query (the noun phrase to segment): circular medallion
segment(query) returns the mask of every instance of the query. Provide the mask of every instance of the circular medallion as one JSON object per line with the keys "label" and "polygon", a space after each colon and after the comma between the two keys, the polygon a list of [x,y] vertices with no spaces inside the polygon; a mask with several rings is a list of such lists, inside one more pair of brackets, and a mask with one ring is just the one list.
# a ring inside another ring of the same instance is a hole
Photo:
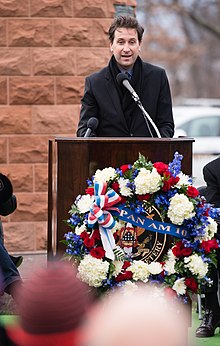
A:
{"label": "circular medallion", "polygon": [[[133,260],[140,260],[150,263],[154,261],[162,260],[163,254],[168,248],[171,242],[171,236],[164,234],[158,232],[150,231],[141,227],[132,225],[130,222],[118,232],[119,241],[118,239],[117,245],[124,249],[125,254]],[[160,214],[156,208],[151,206],[147,209],[146,213],[146,217],[152,220],[152,225],[155,220],[162,221]]]}

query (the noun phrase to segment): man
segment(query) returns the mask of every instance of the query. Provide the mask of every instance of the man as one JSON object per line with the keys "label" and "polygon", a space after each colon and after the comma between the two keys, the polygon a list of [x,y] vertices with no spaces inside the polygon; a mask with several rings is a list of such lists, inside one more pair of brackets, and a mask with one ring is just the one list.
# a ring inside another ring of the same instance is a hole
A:
{"label": "man", "polygon": [[[4,245],[3,238],[3,232],[1,220],[0,221],[0,270],[2,278],[2,287],[0,290],[0,296],[5,292],[9,294],[14,298],[14,295],[17,288],[21,283],[21,278],[17,268],[22,262],[22,256],[15,257],[9,255]],[[5,216],[10,214],[16,209],[17,205],[17,201],[15,195],[13,195],[13,188],[11,182],[5,175],[0,173],[0,216]]]}
{"label": "man", "polygon": [[174,127],[171,96],[168,80],[165,72],[162,68],[143,62],[139,56],[141,48],[142,38],[144,30],[135,18],[130,16],[119,16],[114,19],[109,29],[110,50],[113,53],[108,65],[98,72],[93,74],[86,78],[85,83],[85,87],[77,133],[77,137],[82,137],[86,134],[88,120],[93,117],[98,118],[98,127],[92,132],[91,136],[114,137],[127,137],[131,136],[142,137],[159,137],[153,126],[146,121],[140,108],[124,85],[116,80],[119,73],[126,73],[130,83],[139,97],[142,105],[144,109],[150,116],[157,128],[161,137],[172,137],[174,132]]}
{"label": "man", "polygon": [[[196,332],[196,337],[209,337],[214,336],[216,327],[220,327],[220,307],[218,298],[218,294],[219,280],[218,274],[220,267],[220,255],[218,249],[217,258],[218,261],[217,270],[213,265],[211,269],[210,277],[213,281],[212,287],[205,287],[204,291],[205,295],[204,301],[205,309],[205,313],[202,321]],[[220,207],[220,157],[210,162],[204,166],[203,171],[204,179],[207,185],[204,193],[206,198],[208,202],[212,204],[216,207]],[[220,220],[216,220],[219,224],[217,237],[220,238]]]}

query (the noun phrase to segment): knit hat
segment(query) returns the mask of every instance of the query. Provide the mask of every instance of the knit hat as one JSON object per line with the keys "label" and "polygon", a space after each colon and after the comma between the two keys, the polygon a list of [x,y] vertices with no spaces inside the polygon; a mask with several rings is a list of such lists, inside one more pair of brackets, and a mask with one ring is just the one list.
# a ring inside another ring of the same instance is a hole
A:
{"label": "knit hat", "polygon": [[2,204],[9,200],[12,195],[13,191],[13,189],[12,185],[10,181],[4,174],[0,173],[0,204]]}
{"label": "knit hat", "polygon": [[85,317],[89,302],[88,296],[84,284],[77,279],[75,269],[67,262],[53,262],[46,268],[41,268],[26,282],[17,294],[18,306],[18,311],[20,318],[19,326],[8,327],[7,331],[10,338],[19,346],[56,346],[60,345],[65,346],[72,346],[76,345],[76,341],[79,337],[79,328]]}

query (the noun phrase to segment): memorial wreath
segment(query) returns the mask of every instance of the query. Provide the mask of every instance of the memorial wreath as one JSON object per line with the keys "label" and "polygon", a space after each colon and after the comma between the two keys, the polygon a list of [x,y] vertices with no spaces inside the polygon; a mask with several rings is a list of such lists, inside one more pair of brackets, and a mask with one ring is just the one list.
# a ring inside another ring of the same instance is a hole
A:
{"label": "memorial wreath", "polygon": [[[140,154],[138,159],[132,164],[123,165],[119,168],[108,167],[101,170],[97,169],[92,178],[87,180],[87,187],[85,193],[77,197],[70,210],[70,218],[65,222],[72,228],[65,236],[66,256],[75,263],[78,269],[78,275],[81,280],[101,293],[120,287],[136,287],[140,283],[154,283],[164,287],[178,297],[185,299],[193,294],[199,292],[203,284],[211,284],[209,277],[209,268],[211,263],[216,265],[216,251],[220,243],[214,238],[218,227],[215,219],[219,216],[220,211],[210,205],[194,186],[192,178],[181,171],[182,155],[176,152],[172,162],[168,163],[158,162],[153,163]],[[155,261],[150,261],[146,254],[150,252],[146,245],[152,238],[152,234],[162,234],[170,240],[170,245],[161,258]],[[141,257],[141,250],[145,255]]]}

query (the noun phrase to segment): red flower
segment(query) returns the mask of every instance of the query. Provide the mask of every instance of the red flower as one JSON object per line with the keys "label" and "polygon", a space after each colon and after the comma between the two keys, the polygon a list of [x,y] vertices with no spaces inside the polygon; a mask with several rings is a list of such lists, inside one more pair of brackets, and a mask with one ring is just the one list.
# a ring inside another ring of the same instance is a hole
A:
{"label": "red flower", "polygon": [[113,182],[111,185],[112,189],[116,192],[120,191],[119,190],[119,184],[117,182]]}
{"label": "red flower", "polygon": [[178,241],[173,248],[172,251],[175,256],[179,258],[180,257],[187,257],[191,255],[192,253],[192,249],[190,248],[185,248],[183,243],[182,241]]}
{"label": "red flower", "polygon": [[168,165],[162,162],[155,162],[153,165],[156,169],[159,174],[161,175],[166,171],[168,170]]}
{"label": "red flower", "polygon": [[80,235],[81,238],[84,239],[89,237],[89,234],[85,231],[83,231]]}
{"label": "red flower", "polygon": [[172,253],[173,251],[174,256],[178,257],[182,257],[183,255],[182,250],[184,249],[184,245],[182,241],[178,241],[178,243],[177,241],[175,245],[172,249]]}
{"label": "red flower", "polygon": [[200,245],[200,248],[204,249],[205,252],[209,253],[212,251],[210,250],[218,249],[219,246],[216,240],[217,239],[211,239],[213,240],[203,241],[202,242]]}
{"label": "red flower", "polygon": [[129,271],[125,270],[130,267],[131,263],[129,261],[125,261],[123,264],[121,272],[115,279],[116,282],[120,282],[125,280],[129,280],[132,279],[133,274],[132,272],[128,270]]}
{"label": "red flower", "polygon": [[138,200],[142,201],[145,200],[149,200],[151,196],[151,194],[147,193],[148,194],[141,195],[137,195]]}
{"label": "red flower", "polygon": [[192,186],[188,186],[187,189],[186,193],[188,197],[190,197],[194,198],[198,196],[199,195],[199,191],[194,187]]}
{"label": "red flower", "polygon": [[180,248],[176,247],[175,246],[172,250],[172,251],[174,255],[174,256],[178,257],[178,258],[183,256],[182,251]]}
{"label": "red flower", "polygon": [[125,204],[126,202],[126,197],[122,196],[121,197],[120,195],[121,199],[119,203],[120,204]]}
{"label": "red flower", "polygon": [[133,273],[130,271],[125,271],[124,273],[120,273],[115,279],[116,282],[120,282],[125,280],[129,280],[133,278],[132,277]]}
{"label": "red flower", "polygon": [[98,259],[102,259],[105,255],[105,251],[101,246],[99,247],[98,247],[91,249],[90,254],[91,256],[96,258]]}
{"label": "red flower", "polygon": [[92,196],[94,195],[94,187],[89,187],[85,190],[86,194],[90,194],[88,195]]}
{"label": "red flower", "polygon": [[121,169],[123,174],[128,170],[129,170],[131,166],[129,165],[131,164],[127,164],[125,165],[121,165],[120,168]]}
{"label": "red flower", "polygon": [[90,238],[88,237],[84,239],[84,245],[88,248],[92,248],[95,244],[95,240],[92,238]]}
{"label": "red flower", "polygon": [[98,241],[102,238],[101,237],[100,233],[98,229],[95,229],[92,234],[92,238],[96,241]]}
{"label": "red flower", "polygon": [[191,291],[196,293],[198,289],[198,284],[195,280],[194,278],[188,278],[185,280],[185,284]]}
{"label": "red flower", "polygon": [[182,250],[182,255],[185,257],[187,257],[191,255],[192,253],[192,249],[190,248],[185,248],[183,249]]}
{"label": "red flower", "polygon": [[171,176],[168,180],[164,180],[164,184],[162,188],[162,190],[166,192],[167,191],[172,187],[170,186],[173,186],[178,183],[179,179],[179,177],[175,177]]}
{"label": "red flower", "polygon": [[122,267],[122,269],[126,270],[131,264],[129,261],[124,261],[124,263]]}
{"label": "red flower", "polygon": [[175,246],[181,249],[185,248],[184,247],[184,245],[182,241],[177,241],[175,244]]}

